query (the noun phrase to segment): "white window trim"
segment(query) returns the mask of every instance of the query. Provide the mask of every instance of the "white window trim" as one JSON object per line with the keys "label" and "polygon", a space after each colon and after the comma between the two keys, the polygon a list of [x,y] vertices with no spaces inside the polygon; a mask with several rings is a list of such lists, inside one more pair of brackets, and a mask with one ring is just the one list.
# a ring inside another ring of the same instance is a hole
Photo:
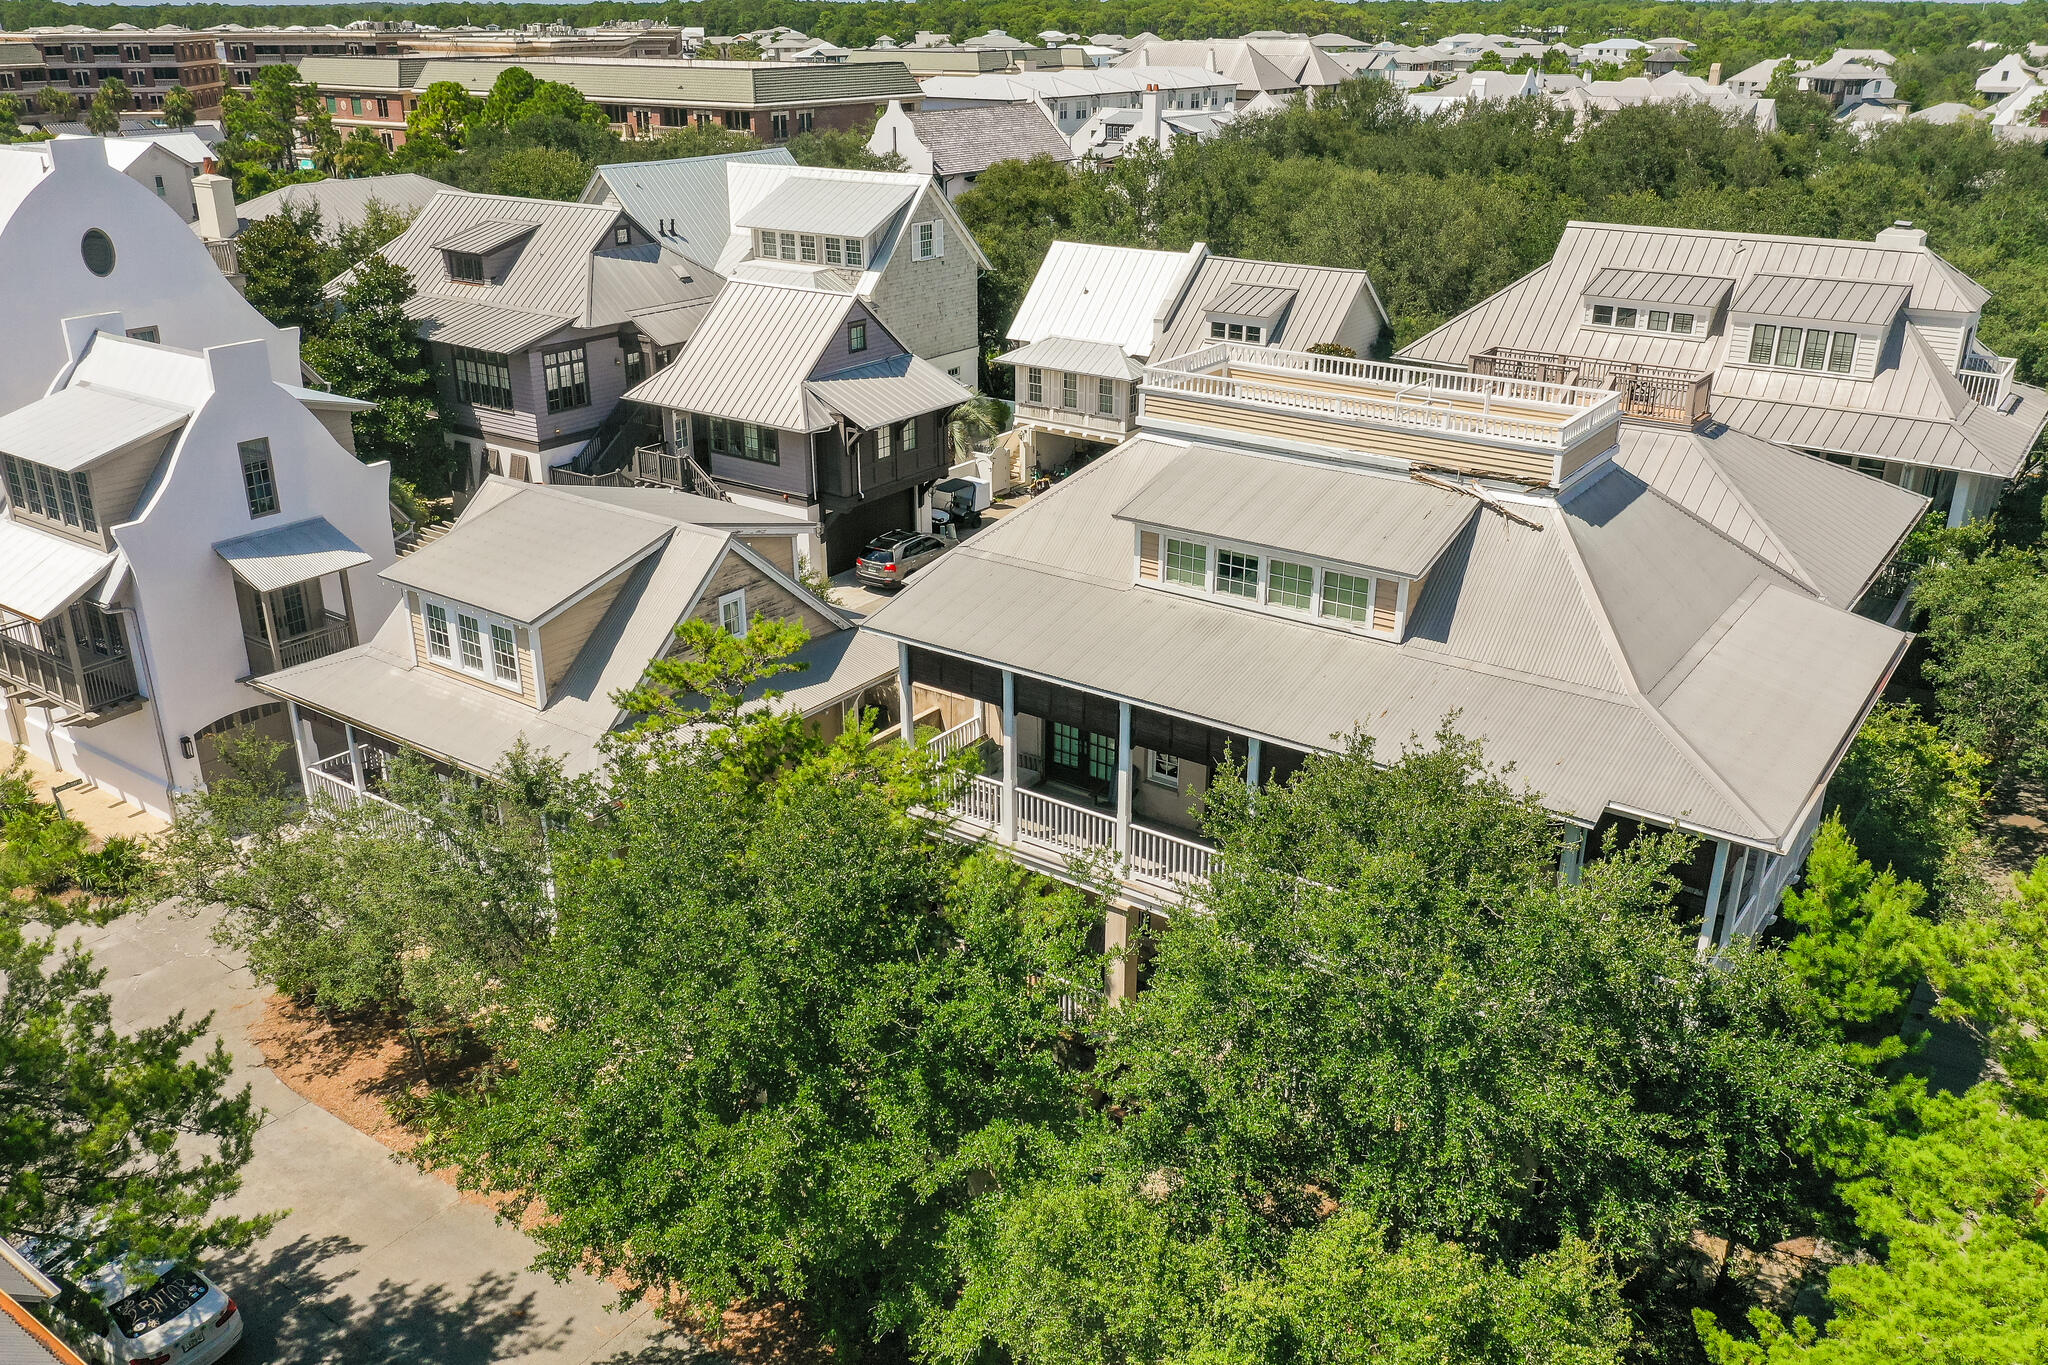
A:
{"label": "white window trim", "polygon": [[[1149,752],[1145,775],[1148,781],[1175,791],[1179,791],[1179,760],[1177,756],[1160,751],[1154,750]],[[1172,769],[1170,773],[1162,774],[1160,768],[1162,760]]]}
{"label": "white window trim", "polygon": [[[920,261],[938,259],[944,256],[943,225],[941,221],[935,219],[914,223],[912,227],[913,259]],[[930,233],[930,242],[926,241],[926,232]]]}
{"label": "white window trim", "polygon": [[[1709,333],[1712,312],[1697,308],[1622,302],[1609,299],[1588,301],[1585,316],[1585,326],[1607,332],[1664,336],[1686,341],[1705,340]],[[1681,332],[1668,328],[1659,332],[1652,332],[1648,325],[1648,316],[1652,311],[1686,315],[1692,318],[1692,331]],[[1638,319],[1635,325],[1625,327],[1613,322],[1605,323],[1596,322],[1593,310],[1598,307],[1635,309]]]}
{"label": "white window trim", "polygon": [[[454,601],[420,594],[419,605],[422,637],[426,640],[427,661],[438,667],[470,677],[517,695],[522,693],[527,664],[519,648],[520,624]],[[495,668],[492,633],[494,626],[508,630],[513,638],[515,676],[508,679],[499,676]],[[483,663],[481,668],[472,668],[463,661],[459,618],[465,616],[478,621]],[[445,658],[433,654],[428,614],[430,606],[446,612],[449,656]]]}
{"label": "white window trim", "polygon": [[[1391,642],[1404,640],[1409,625],[1411,580],[1393,577],[1362,566],[1327,561],[1294,551],[1172,530],[1163,526],[1141,525],[1134,527],[1133,582],[1141,588],[1164,591],[1200,600],[1297,621],[1305,621],[1368,638]],[[1332,572],[1396,584],[1395,624],[1392,631],[1379,630],[1369,623],[1323,613],[1323,593],[1326,574]],[[1288,563],[1308,566],[1313,573],[1309,606],[1305,610],[1270,603],[1271,563],[1276,558]],[[1219,551],[1256,557],[1261,565],[1256,599],[1218,590],[1217,583]],[[1176,582],[1166,576],[1168,538],[1205,547],[1205,581],[1202,587]],[[1149,533],[1159,536],[1157,580],[1142,579],[1138,571],[1143,535]]]}
{"label": "white window trim", "polygon": [[[1268,346],[1273,343],[1273,330],[1267,319],[1260,318],[1256,319],[1221,313],[1207,314],[1207,320],[1210,324],[1211,335],[1205,339],[1212,345],[1220,341],[1230,344]],[[1227,332],[1232,325],[1245,331],[1256,330],[1260,335],[1255,341],[1247,335],[1234,339],[1228,337]],[[1220,338],[1213,337],[1213,327],[1219,324],[1226,328],[1226,337]]]}
{"label": "white window trim", "polygon": [[[721,595],[718,600],[718,615],[720,629],[730,635],[745,636],[748,626],[748,617],[746,609],[746,590],[743,588]],[[728,607],[736,608],[741,627],[740,631],[734,632],[727,623]]]}

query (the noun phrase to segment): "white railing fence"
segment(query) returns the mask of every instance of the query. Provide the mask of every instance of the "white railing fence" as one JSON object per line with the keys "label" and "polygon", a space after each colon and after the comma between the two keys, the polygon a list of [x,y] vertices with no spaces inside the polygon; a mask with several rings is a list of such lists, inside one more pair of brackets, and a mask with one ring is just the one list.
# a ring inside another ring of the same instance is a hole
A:
{"label": "white railing fence", "polygon": [[986,736],[983,713],[978,708],[974,715],[967,720],[939,734],[927,743],[927,751],[936,758],[943,760],[963,749],[979,743]]}
{"label": "white railing fence", "polygon": [[1077,851],[1113,847],[1117,822],[1113,816],[1026,789],[1017,791],[1019,834],[1041,842]]}
{"label": "white railing fence", "polygon": [[956,789],[952,802],[952,808],[955,813],[993,828],[1001,822],[1001,784],[994,779],[973,774]]}
{"label": "white railing fence", "polygon": [[1148,827],[1133,824],[1132,828],[1129,864],[1132,875],[1171,884],[1181,884],[1208,881],[1214,850],[1209,846]]}
{"label": "white railing fence", "polygon": [[370,808],[375,823],[388,828],[412,828],[421,824],[420,818],[411,811],[368,789],[358,790],[356,784],[355,754],[345,751],[307,765],[304,769],[306,794],[310,808],[318,813],[321,809],[350,809],[363,806]]}
{"label": "white railing fence", "polygon": [[1968,395],[1980,405],[1995,408],[2002,407],[2010,393],[2010,386],[2017,364],[2016,359],[1974,352],[1966,356],[1958,373],[1958,379]]}

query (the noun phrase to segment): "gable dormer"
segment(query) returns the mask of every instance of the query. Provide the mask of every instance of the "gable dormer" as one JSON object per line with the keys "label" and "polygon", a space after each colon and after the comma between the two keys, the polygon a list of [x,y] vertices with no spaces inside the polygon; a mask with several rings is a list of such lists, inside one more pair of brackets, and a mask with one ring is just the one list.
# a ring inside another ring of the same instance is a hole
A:
{"label": "gable dormer", "polygon": [[1721,277],[1604,266],[1591,277],[1582,292],[1583,324],[1599,331],[1633,332],[1685,340],[1703,340],[1718,330],[1719,319],[1733,289],[1735,281]]}
{"label": "gable dormer", "polygon": [[1256,345],[1268,345],[1274,342],[1297,293],[1293,288],[1244,282],[1227,284],[1205,306],[1206,335],[1210,340]]}
{"label": "gable dormer", "polygon": [[486,220],[467,227],[435,243],[441,254],[448,279],[455,283],[489,285],[502,283],[526,241],[537,229],[538,223],[503,220]]}

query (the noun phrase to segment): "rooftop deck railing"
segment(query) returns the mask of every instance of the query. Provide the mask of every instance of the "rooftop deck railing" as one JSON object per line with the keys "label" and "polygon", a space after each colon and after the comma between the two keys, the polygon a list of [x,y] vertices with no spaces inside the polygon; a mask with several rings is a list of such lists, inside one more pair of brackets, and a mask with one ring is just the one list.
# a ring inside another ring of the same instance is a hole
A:
{"label": "rooftop deck railing", "polygon": [[1468,358],[1473,375],[1567,385],[1614,394],[1624,415],[1689,426],[1706,420],[1710,413],[1712,372],[1498,346]]}
{"label": "rooftop deck railing", "polygon": [[1290,412],[1341,423],[1397,426],[1559,450],[1571,449],[1619,413],[1619,396],[1604,389],[1511,376],[1496,376],[1224,343],[1147,366],[1144,383],[1147,395],[1183,395]]}
{"label": "rooftop deck railing", "polygon": [[1957,377],[1967,394],[1979,404],[1996,409],[2002,407],[2010,395],[2010,387],[2017,364],[2016,358],[2002,357],[1971,350],[1964,358]]}

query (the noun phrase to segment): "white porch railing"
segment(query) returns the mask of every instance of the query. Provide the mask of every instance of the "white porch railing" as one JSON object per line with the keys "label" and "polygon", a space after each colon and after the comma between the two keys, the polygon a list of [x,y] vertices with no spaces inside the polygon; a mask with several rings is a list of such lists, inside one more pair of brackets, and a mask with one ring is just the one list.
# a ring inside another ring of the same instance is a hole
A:
{"label": "white porch railing", "polygon": [[1972,351],[1965,358],[1957,376],[1966,393],[1982,406],[2000,408],[2010,393],[2010,386],[2017,363],[2016,359]]}
{"label": "white porch railing", "polygon": [[994,779],[974,774],[964,782],[953,797],[952,808],[956,813],[993,828],[1001,822],[1001,784]]}
{"label": "white porch railing", "polygon": [[978,709],[968,720],[941,733],[927,743],[927,752],[942,760],[965,748],[980,742],[985,737],[985,727],[982,712]]}
{"label": "white porch railing", "polygon": [[1177,885],[1208,880],[1214,850],[1209,846],[1152,828],[1134,824],[1132,828],[1129,862],[1132,875]]}
{"label": "white porch railing", "polygon": [[370,807],[378,823],[395,827],[410,827],[419,823],[419,818],[404,807],[372,791],[357,788],[354,755],[349,751],[344,751],[307,765],[304,769],[306,794],[311,807],[317,811],[322,805],[343,809],[365,806]]}
{"label": "white porch railing", "polygon": [[1026,789],[1017,791],[1019,835],[1075,851],[1109,848],[1114,844],[1116,821],[1113,816]]}

